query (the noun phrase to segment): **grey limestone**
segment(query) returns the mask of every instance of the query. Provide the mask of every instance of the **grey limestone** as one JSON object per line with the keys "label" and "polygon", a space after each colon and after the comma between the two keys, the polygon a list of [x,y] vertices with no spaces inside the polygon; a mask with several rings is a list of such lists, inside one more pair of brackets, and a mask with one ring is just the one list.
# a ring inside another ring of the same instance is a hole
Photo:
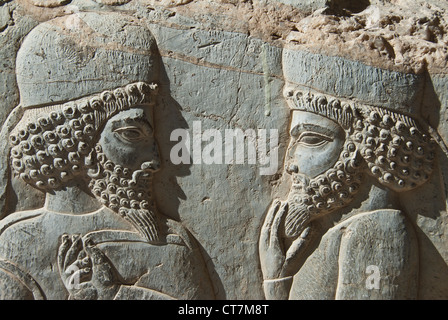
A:
{"label": "grey limestone", "polygon": [[395,7],[388,1],[355,2],[347,1],[133,1],[18,1],[0,2],[0,210],[0,299],[221,299],[448,299],[448,266],[446,185],[448,160],[446,37],[447,9],[441,1],[398,1]]}

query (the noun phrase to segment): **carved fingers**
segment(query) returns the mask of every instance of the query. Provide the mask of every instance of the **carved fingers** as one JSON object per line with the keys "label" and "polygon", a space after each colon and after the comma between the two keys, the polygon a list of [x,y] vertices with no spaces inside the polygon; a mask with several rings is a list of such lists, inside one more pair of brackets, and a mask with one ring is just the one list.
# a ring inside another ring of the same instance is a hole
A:
{"label": "carved fingers", "polygon": [[97,247],[96,247],[92,241],[85,241],[85,250],[89,258],[92,263],[92,276],[91,280],[93,284],[97,287],[102,289],[106,289],[110,286],[113,286],[114,280],[114,276],[113,269],[112,265],[104,253]]}
{"label": "carved fingers", "polygon": [[58,265],[60,274],[66,288],[70,294],[70,297],[74,299],[111,299],[118,290],[119,285],[114,284],[114,276],[110,262],[102,251],[94,245],[92,241],[88,238],[83,239],[80,235],[68,235],[64,234],[61,238],[61,243],[58,252]]}
{"label": "carved fingers", "polygon": [[273,279],[282,277],[283,264],[285,259],[285,256],[281,239],[281,229],[283,220],[288,208],[288,203],[282,203],[278,200],[275,200],[268,212],[261,230],[259,249],[260,258],[264,279]]}
{"label": "carved fingers", "polygon": [[301,259],[303,251],[304,251],[309,243],[311,236],[312,230],[310,225],[303,230],[300,234],[292,243],[287,250],[285,260],[284,266],[284,270],[285,274],[290,275],[294,275],[298,270],[298,266],[300,258]]}
{"label": "carved fingers", "polygon": [[306,227],[297,238],[292,241],[289,246],[285,245],[284,232],[285,217],[289,210],[288,203],[275,200],[272,205],[267,214],[261,231],[259,247],[260,260],[264,279],[278,279],[292,276],[298,271],[298,264],[303,252],[309,241],[311,230],[310,226]]}
{"label": "carved fingers", "polygon": [[260,245],[262,245],[266,247],[268,247],[270,243],[270,238],[271,228],[276,214],[281,204],[282,203],[278,200],[274,200],[274,201],[266,216],[264,223],[262,227],[260,239]]}
{"label": "carved fingers", "polygon": [[288,203],[286,202],[281,204],[278,210],[273,219],[270,234],[270,247],[275,248],[282,250],[282,245],[280,241],[281,233],[282,222],[284,221],[284,218],[288,210]]}
{"label": "carved fingers", "polygon": [[61,276],[66,284],[67,286],[68,281],[73,281],[78,275],[78,279],[81,279],[80,275],[84,275],[89,273],[90,261],[83,249],[82,238],[78,235],[62,235],[62,242],[59,248],[58,257],[58,263]]}

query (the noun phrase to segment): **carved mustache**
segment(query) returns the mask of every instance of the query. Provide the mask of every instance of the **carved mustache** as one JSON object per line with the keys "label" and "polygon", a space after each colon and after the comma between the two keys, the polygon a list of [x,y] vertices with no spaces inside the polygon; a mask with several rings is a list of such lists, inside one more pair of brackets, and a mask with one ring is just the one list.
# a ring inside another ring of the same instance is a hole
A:
{"label": "carved mustache", "polygon": [[159,170],[160,168],[160,161],[156,159],[153,160],[149,161],[148,161],[141,164],[141,170],[144,171],[149,171],[153,172]]}
{"label": "carved mustache", "polygon": [[153,161],[148,161],[141,164],[140,169],[133,172],[131,180],[129,181],[129,185],[132,186],[132,185],[136,185],[138,180],[141,178],[149,178],[152,174],[154,172],[160,169],[160,162],[157,160],[151,160]]}

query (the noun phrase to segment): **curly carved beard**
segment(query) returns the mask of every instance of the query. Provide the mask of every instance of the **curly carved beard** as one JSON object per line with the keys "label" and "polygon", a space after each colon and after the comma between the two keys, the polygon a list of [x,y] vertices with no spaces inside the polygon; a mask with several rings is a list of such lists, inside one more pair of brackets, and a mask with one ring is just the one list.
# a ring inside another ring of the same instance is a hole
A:
{"label": "curly carved beard", "polygon": [[159,242],[159,230],[155,207],[150,191],[152,184],[152,173],[154,170],[152,162],[146,162],[141,165],[141,169],[134,171],[128,168],[118,165],[107,159],[106,155],[102,151],[102,147],[98,144],[95,148],[96,158],[96,169],[90,169],[88,174],[91,178],[89,185],[90,190],[103,204],[117,213],[132,224],[148,242]]}
{"label": "curly carved beard", "polygon": [[285,219],[285,233],[287,237],[295,237],[301,234],[311,221],[317,218],[335,211],[345,206],[351,202],[358,191],[361,179],[361,171],[357,162],[352,160],[355,158],[347,156],[346,159],[338,161],[335,166],[324,173],[312,178],[300,173],[289,172],[293,178],[292,186],[287,199],[288,205],[288,212]]}

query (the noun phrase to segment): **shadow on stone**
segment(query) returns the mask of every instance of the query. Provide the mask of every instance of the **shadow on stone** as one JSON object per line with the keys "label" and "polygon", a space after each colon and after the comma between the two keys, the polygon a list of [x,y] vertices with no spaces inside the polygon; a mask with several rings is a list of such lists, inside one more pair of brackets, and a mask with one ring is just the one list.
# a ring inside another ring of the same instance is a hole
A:
{"label": "shadow on stone", "polygon": [[327,12],[331,14],[340,15],[345,16],[343,15],[348,15],[356,13],[358,13],[364,10],[370,5],[370,1],[368,0],[332,0],[331,2],[330,0],[328,5],[329,7]]}

